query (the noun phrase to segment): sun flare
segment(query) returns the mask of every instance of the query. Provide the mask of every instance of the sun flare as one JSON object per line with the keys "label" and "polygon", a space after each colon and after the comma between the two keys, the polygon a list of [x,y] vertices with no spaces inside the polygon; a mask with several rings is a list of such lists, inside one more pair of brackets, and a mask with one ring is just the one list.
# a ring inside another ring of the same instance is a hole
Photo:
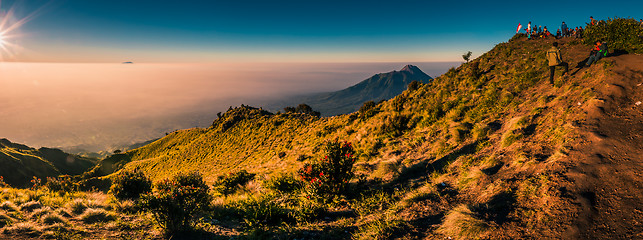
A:
{"label": "sun flare", "polygon": [[0,34],[0,47],[3,47],[5,44],[5,37],[3,33],[1,31]]}
{"label": "sun flare", "polygon": [[[4,11],[0,7],[0,62],[12,58],[20,51],[24,49],[19,45],[16,42],[18,38],[22,37],[20,29],[21,27],[35,17],[38,12],[42,9],[42,7],[35,11],[25,17],[17,17],[15,13],[15,5]],[[0,0],[0,4],[2,1]]]}

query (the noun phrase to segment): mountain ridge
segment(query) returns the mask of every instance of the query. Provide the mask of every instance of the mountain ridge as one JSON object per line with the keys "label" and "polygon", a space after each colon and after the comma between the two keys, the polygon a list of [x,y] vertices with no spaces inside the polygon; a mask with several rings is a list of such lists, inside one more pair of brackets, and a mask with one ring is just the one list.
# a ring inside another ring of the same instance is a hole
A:
{"label": "mountain ridge", "polygon": [[432,78],[417,67],[409,64],[404,66],[400,71],[394,71],[376,74],[354,85],[344,89],[332,92],[313,94],[314,95],[295,97],[282,103],[272,104],[266,107],[273,109],[279,109],[289,105],[292,106],[302,103],[309,105],[316,111],[320,112],[322,116],[332,116],[351,113],[357,111],[364,102],[387,100],[403,92],[411,82],[416,81],[423,83],[428,83]]}
{"label": "mountain ridge", "polygon": [[[635,188],[642,185],[637,178],[634,185],[610,176],[594,174],[607,153],[599,152],[591,157],[582,153],[582,149],[603,149],[593,147],[607,137],[593,131],[587,114],[602,119],[610,119],[601,110],[602,102],[611,102],[608,106],[626,105],[634,110],[629,118],[641,123],[642,115],[640,108],[631,107],[631,100],[642,95],[633,90],[638,82],[643,82],[642,68],[628,62],[641,62],[641,57],[632,55],[606,58],[590,68],[578,69],[569,77],[556,77],[555,87],[546,82],[548,71],[544,54],[532,54],[546,51],[551,45],[551,40],[528,41],[514,40],[498,45],[480,57],[412,90],[407,90],[393,98],[375,105],[372,109],[339,116],[319,118],[305,114],[289,113],[275,114],[247,106],[230,109],[206,129],[195,128],[178,131],[148,145],[105,160],[99,166],[118,166],[94,169],[88,176],[107,178],[120,169],[141,169],[156,181],[176,173],[197,170],[203,173],[207,182],[212,183],[218,177],[241,169],[269,178],[284,173],[292,173],[309,159],[319,157],[320,145],[336,138],[354,143],[358,159],[355,172],[370,181],[384,183],[373,187],[409,188],[398,204],[405,206],[363,216],[362,220],[391,218],[405,223],[398,237],[442,238],[449,236],[475,236],[488,239],[507,238],[555,238],[582,239],[592,235],[603,238],[634,237],[643,227],[632,223],[643,222],[640,215],[607,213],[613,209],[621,209],[634,213],[633,207],[620,204],[616,199],[623,196],[618,189],[634,199],[628,202],[636,208],[640,207],[643,197]],[[565,60],[582,63],[590,47],[568,39],[560,40]],[[630,133],[629,137],[640,141],[618,142],[628,149],[636,149],[635,142],[643,142],[640,135]],[[481,227],[471,233],[464,232],[456,219]],[[602,179],[615,184],[610,194],[601,195],[607,188],[600,185]],[[600,154],[599,161],[586,165],[574,158],[595,159]],[[641,166],[641,157],[629,157],[628,163]],[[614,91],[606,92],[595,90],[606,85]],[[620,93],[622,88],[633,95],[626,98]],[[600,221],[595,211],[609,218]],[[600,226],[607,226],[614,231],[602,231]],[[577,186],[575,178],[585,183]],[[626,222],[619,222],[619,217],[625,217]]]}
{"label": "mountain ridge", "polygon": [[42,147],[38,149],[32,148],[22,144],[12,142],[7,139],[3,138],[0,141],[0,163],[3,167],[0,170],[0,174],[6,183],[16,187],[26,187],[30,185],[30,180],[34,177],[40,178],[55,177],[62,175],[79,175],[96,165],[98,159],[87,158],[74,155],[68,154],[58,149]]}

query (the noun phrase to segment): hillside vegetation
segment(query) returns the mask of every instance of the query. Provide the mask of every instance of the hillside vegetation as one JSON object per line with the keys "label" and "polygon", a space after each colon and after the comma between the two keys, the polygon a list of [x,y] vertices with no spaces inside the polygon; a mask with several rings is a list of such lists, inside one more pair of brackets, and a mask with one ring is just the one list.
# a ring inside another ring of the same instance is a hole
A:
{"label": "hillside vegetation", "polygon": [[0,139],[0,169],[0,174],[6,183],[16,187],[24,187],[30,185],[30,181],[34,177],[40,178],[53,177],[60,175],[78,175],[83,173],[96,165],[98,159],[82,157],[65,153],[59,149],[45,148],[35,149],[21,144],[13,143],[6,139]]}
{"label": "hillside vegetation", "polygon": [[[298,113],[273,114],[262,109],[245,106],[230,109],[208,127],[176,131],[146,146],[106,158],[84,176],[83,187],[105,188],[112,179],[118,179],[132,172],[142,173],[155,183],[155,191],[140,191],[144,203],[176,207],[179,197],[184,205],[191,205],[189,191],[201,194],[211,188],[212,204],[188,221],[202,238],[347,239],[445,239],[638,239],[643,229],[642,203],[643,133],[643,56],[627,54],[605,58],[590,67],[580,68],[591,48],[575,38],[527,40],[518,34],[508,42],[499,44],[478,58],[451,70],[427,84],[415,85],[389,101],[366,103],[355,113],[324,118]],[[150,211],[133,215],[124,215],[110,221],[134,219],[141,223],[136,226],[121,224],[104,225],[103,229],[122,233],[135,229],[135,237],[148,230],[150,238],[162,237],[150,224]],[[571,74],[564,76],[558,70],[553,86],[548,83],[548,68],[544,55],[554,41],[558,41],[565,61],[570,62]],[[75,226],[66,226],[63,230],[86,237],[101,237]],[[26,202],[31,193],[21,193],[7,200]],[[182,185],[176,176],[192,179],[193,185]],[[332,168],[340,166],[340,175],[327,176]],[[20,222],[19,217],[8,216],[9,221]],[[12,228],[3,234],[18,235]],[[72,216],[68,221],[81,218]]]}

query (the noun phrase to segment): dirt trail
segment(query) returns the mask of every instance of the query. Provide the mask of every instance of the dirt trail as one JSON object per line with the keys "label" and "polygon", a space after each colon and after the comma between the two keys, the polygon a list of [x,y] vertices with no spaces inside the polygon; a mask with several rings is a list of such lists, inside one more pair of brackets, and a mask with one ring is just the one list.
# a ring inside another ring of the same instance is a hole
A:
{"label": "dirt trail", "polygon": [[615,63],[611,73],[600,86],[596,86],[597,100],[590,103],[585,107],[588,117],[585,122],[575,124],[581,135],[580,143],[568,154],[572,163],[567,174],[570,183],[568,189],[572,192],[581,208],[576,224],[566,234],[566,238],[575,239],[643,239],[643,105],[638,101],[643,101],[643,56],[630,54],[607,58]]}

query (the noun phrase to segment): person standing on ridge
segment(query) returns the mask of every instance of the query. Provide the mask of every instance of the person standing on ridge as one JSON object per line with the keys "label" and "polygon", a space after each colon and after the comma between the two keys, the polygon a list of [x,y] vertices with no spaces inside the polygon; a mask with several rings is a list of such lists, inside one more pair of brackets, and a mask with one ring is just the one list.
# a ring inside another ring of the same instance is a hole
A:
{"label": "person standing on ridge", "polygon": [[592,25],[592,26],[596,24],[597,21],[592,17],[594,16],[590,16],[590,25]]}
{"label": "person standing on ridge", "polygon": [[531,37],[531,20],[528,24],[526,29],[524,30],[527,32],[527,36],[530,41]]}
{"label": "person standing on ridge", "polygon": [[559,48],[558,47],[558,42],[553,42],[552,47],[547,52],[546,57],[549,63],[550,75],[549,80],[550,84],[554,84],[553,78],[554,78],[555,71],[555,67],[558,66],[563,66],[564,68],[563,76],[567,74],[568,70],[568,63],[562,61],[561,53]]}
{"label": "person standing on ridge", "polygon": [[568,36],[568,28],[565,22],[563,21],[561,25],[562,35],[566,37]]}

